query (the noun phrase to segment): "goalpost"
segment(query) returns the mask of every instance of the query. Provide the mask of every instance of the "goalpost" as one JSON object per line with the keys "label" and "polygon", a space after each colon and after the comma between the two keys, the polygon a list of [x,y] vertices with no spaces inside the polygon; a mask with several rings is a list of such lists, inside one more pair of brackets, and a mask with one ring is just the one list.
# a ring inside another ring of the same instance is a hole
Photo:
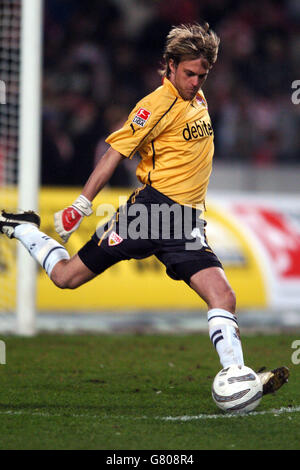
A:
{"label": "goalpost", "polygon": [[[38,204],[40,161],[41,98],[42,19],[43,15],[43,0],[0,0],[0,82],[5,84],[6,97],[5,104],[0,104],[0,184],[1,206],[9,210],[19,208],[23,210],[38,210]],[[7,242],[1,237],[0,246],[0,311],[16,313],[16,333],[25,336],[32,336],[36,331],[36,289],[37,269],[35,263],[23,247],[15,244],[8,247]],[[9,297],[5,297],[5,292],[10,292]]]}
{"label": "goalpost", "polygon": [[[22,0],[21,19],[21,59],[20,92],[20,128],[19,151],[19,207],[25,209],[38,210],[38,198],[40,167],[41,89],[42,25],[42,6],[43,0]],[[37,267],[35,263],[22,246],[18,244],[18,267],[17,290],[17,323],[18,333],[24,335],[33,335],[35,331],[36,289]]]}

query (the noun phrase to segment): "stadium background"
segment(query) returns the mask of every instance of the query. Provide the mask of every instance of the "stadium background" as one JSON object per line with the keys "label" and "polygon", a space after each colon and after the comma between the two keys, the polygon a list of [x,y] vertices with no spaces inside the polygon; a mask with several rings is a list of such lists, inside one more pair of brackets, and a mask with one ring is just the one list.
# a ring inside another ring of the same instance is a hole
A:
{"label": "stadium background", "polygon": [[[253,227],[246,227],[245,219],[236,219],[236,209],[231,206],[243,199],[245,211],[250,204],[253,213],[253,196],[257,196],[256,218],[262,229],[261,205],[274,199],[282,201],[285,193],[298,193],[299,170],[299,107],[291,102],[291,83],[299,77],[299,26],[300,10],[298,2],[265,0],[261,2],[225,0],[202,1],[182,0],[171,1],[113,0],[83,2],[79,0],[45,0],[43,106],[42,165],[42,186],[69,187],[55,206],[53,193],[44,197],[47,227],[51,233],[53,211],[73,200],[77,190],[72,188],[82,186],[106,148],[105,137],[122,124],[135,103],[162,83],[157,71],[160,67],[165,37],[172,25],[205,19],[222,38],[219,59],[204,87],[216,136],[215,165],[208,198],[209,208],[208,217],[212,232],[209,239],[221,258],[238,298],[238,308],[244,312],[244,321],[256,324],[277,324],[289,326],[298,321],[297,310],[299,299],[283,308],[291,293],[291,289],[271,300],[270,290],[277,290],[285,281],[281,279],[271,285],[269,272],[275,271],[270,261],[276,257],[274,250],[284,250],[285,230],[270,233],[267,245],[277,236],[282,236],[282,243],[269,247],[269,257],[262,254],[262,250],[268,251],[263,240],[253,241]],[[74,293],[58,292],[41,273],[39,284],[39,305],[42,311],[55,310],[80,313],[89,311],[105,313],[122,312],[122,318],[137,319],[139,324],[150,324],[153,312],[156,323],[160,314],[172,311],[171,325],[193,319],[196,327],[200,325],[199,310],[206,308],[194,293],[190,292],[183,283],[176,283],[168,279],[162,266],[151,258],[144,262],[132,262],[113,268],[96,281]],[[96,203],[108,202],[118,206],[117,195],[129,195],[136,186],[135,160],[124,162],[117,170],[109,184]],[[98,221],[89,219],[68,247],[73,253],[88,239]],[[271,206],[269,220],[280,211],[285,214],[297,203],[291,198],[278,210],[278,202]],[[291,234],[294,251],[285,253],[288,258],[299,260],[299,231]],[[234,191],[224,217],[224,207],[217,204]],[[300,274],[297,269],[289,278],[299,287]],[[293,212],[293,223],[299,222],[299,204]],[[129,311],[138,315],[126,317]]]}
{"label": "stadium background", "polygon": [[[211,383],[221,364],[209,339],[205,307],[185,285],[168,279],[162,266],[152,259],[121,264],[82,289],[71,292],[55,290],[41,269],[38,275],[38,313],[34,332],[20,327],[14,314],[16,270],[15,253],[16,242],[0,236],[0,364],[1,374],[0,411],[2,428],[0,448],[6,450],[83,449],[111,449],[114,456],[122,449],[131,457],[136,449],[160,450],[154,455],[177,449],[186,450],[185,455],[203,450],[258,450],[299,449],[299,366],[300,288],[299,105],[292,102],[292,82],[299,79],[299,0],[275,1],[204,1],[101,0],[95,1],[45,0],[43,95],[42,164],[40,203],[43,230],[58,238],[53,229],[53,213],[73,201],[104,147],[104,136],[121,122],[138,99],[161,82],[157,74],[165,34],[172,24],[205,18],[220,34],[222,41],[219,60],[205,87],[216,135],[215,163],[207,200],[209,240],[220,256],[238,297],[238,314],[246,362],[255,370],[286,365],[291,371],[290,381],[279,393],[268,395],[252,415],[222,415],[211,399]],[[10,183],[15,182],[18,126],[20,0],[0,0],[0,79],[8,82],[8,107],[0,106],[0,201],[18,207],[16,188],[2,185],[1,162]],[[126,162],[108,186],[97,198],[95,209],[103,202],[117,205],[119,194],[124,196],[137,186],[133,167]],[[67,245],[72,254],[89,238],[99,220],[97,212],[86,219]],[[32,130],[34,118],[34,104],[24,113]],[[28,162],[31,156],[21,144],[20,149],[30,170],[35,170]],[[32,278],[23,263],[20,272],[26,281]],[[34,312],[27,308],[25,320],[31,322]],[[34,13],[33,0],[25,0],[24,4]],[[34,33],[27,36],[26,45],[35,37]],[[26,177],[29,191],[33,179]]]}
{"label": "stadium background", "polygon": [[[299,195],[300,139],[299,134],[300,106],[292,103],[292,83],[300,77],[299,53],[300,37],[300,9],[298,0],[264,0],[257,2],[246,0],[176,0],[170,1],[128,0],[89,0],[45,0],[43,52],[43,100],[41,154],[41,191],[40,206],[43,230],[58,239],[53,229],[53,213],[72,203],[106,148],[105,137],[120,127],[137,101],[161,84],[161,78],[157,72],[160,67],[165,38],[172,25],[206,20],[222,39],[219,58],[204,88],[214,128],[216,148],[213,173],[208,195],[208,238],[221,260],[237,296],[241,323],[250,327],[292,327],[300,325],[300,208]],[[98,279],[74,292],[61,292],[53,286],[43,272],[39,271],[37,297],[40,325],[47,329],[58,326],[64,329],[121,329],[129,326],[138,329],[152,328],[177,330],[207,328],[204,305],[184,284],[171,281],[165,274],[163,266],[152,258],[147,261],[124,263],[112,268]],[[120,165],[107,187],[96,200],[94,207],[102,203],[113,204],[117,209],[119,196],[127,197],[138,184],[135,175],[137,157]],[[89,239],[100,219],[95,211],[95,216],[85,220],[80,229],[70,240],[68,249],[72,255]],[[59,314],[53,324],[53,312]]]}
{"label": "stadium background", "polygon": [[[157,71],[160,66],[165,37],[172,25],[204,19],[217,31],[222,40],[219,59],[204,87],[216,136],[215,166],[222,165],[242,164],[247,175],[247,164],[252,169],[268,170],[274,166],[299,164],[299,107],[291,105],[291,83],[299,77],[299,33],[300,5],[296,0],[263,0],[259,2],[246,0],[213,0],[209,1],[177,0],[171,1],[127,0],[107,0],[83,2],[79,0],[45,0],[44,79],[43,185],[82,185],[90,173],[104,146],[103,139],[126,118],[135,103],[162,83]],[[111,182],[113,186],[135,185],[133,171],[124,164]],[[250,177],[243,181],[243,189],[255,189]]]}

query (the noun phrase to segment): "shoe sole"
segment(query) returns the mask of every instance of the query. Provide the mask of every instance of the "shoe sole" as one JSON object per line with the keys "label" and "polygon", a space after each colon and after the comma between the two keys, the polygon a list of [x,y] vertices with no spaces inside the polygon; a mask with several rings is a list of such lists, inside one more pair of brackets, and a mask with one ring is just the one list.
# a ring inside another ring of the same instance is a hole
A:
{"label": "shoe sole", "polygon": [[13,231],[10,236],[10,234],[5,232],[3,228],[9,229],[10,228],[14,229],[17,225],[26,224],[31,224],[39,228],[40,226],[40,216],[33,211],[26,211],[15,214],[2,211],[0,214],[0,233],[6,234],[9,238],[13,238]]}
{"label": "shoe sole", "polygon": [[269,379],[263,386],[263,395],[264,395],[276,392],[279,389],[286,383],[288,382],[289,375],[289,369],[286,367],[281,367],[271,371],[272,373],[271,377]]}

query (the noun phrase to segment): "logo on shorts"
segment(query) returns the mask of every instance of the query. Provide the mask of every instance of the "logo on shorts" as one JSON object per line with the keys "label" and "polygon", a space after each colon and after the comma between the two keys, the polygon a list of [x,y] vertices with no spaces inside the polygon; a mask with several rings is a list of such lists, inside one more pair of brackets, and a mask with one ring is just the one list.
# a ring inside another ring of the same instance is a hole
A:
{"label": "logo on shorts", "polygon": [[151,112],[150,112],[143,108],[140,108],[135,117],[133,120],[134,123],[141,127],[144,127],[151,115]]}
{"label": "logo on shorts", "polygon": [[112,232],[109,238],[109,243],[108,243],[110,247],[116,246],[120,244],[124,241],[116,232]]}

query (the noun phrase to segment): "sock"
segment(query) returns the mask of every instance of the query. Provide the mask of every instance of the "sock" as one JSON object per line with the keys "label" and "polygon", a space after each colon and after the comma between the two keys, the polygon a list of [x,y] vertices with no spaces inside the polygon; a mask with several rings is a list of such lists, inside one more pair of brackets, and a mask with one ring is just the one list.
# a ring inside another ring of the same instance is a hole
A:
{"label": "sock", "polygon": [[231,365],[244,365],[243,355],[238,325],[236,316],[222,309],[213,309],[208,312],[209,332],[210,338],[219,355],[221,364],[225,368]]}
{"label": "sock", "polygon": [[23,224],[17,226],[14,231],[14,237],[20,241],[30,254],[45,270],[50,278],[53,269],[57,263],[63,260],[69,260],[70,257],[66,249],[57,242],[38,230],[39,229],[30,224]]}

